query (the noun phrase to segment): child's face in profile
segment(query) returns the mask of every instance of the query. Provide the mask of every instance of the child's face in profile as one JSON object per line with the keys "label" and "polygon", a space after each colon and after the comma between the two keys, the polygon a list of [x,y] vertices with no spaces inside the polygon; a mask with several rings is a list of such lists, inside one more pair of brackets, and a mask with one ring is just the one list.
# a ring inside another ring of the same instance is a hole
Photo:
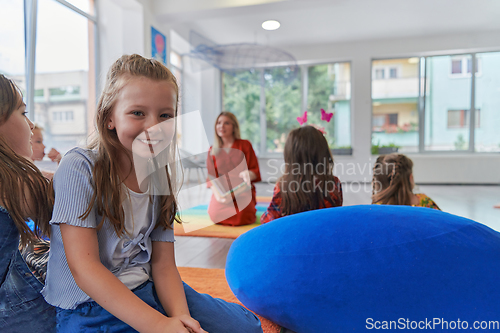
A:
{"label": "child's face in profile", "polygon": [[32,151],[33,149],[32,159],[36,161],[37,160],[42,160],[45,155],[44,151],[45,147],[43,143],[43,135],[41,130],[40,129],[36,129],[31,132],[33,132],[32,141]]}

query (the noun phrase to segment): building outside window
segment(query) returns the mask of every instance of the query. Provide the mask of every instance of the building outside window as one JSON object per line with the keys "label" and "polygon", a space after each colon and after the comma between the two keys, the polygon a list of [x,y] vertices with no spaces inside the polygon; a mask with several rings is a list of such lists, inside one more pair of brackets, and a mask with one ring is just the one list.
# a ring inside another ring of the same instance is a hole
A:
{"label": "building outside window", "polygon": [[372,81],[372,145],[378,146],[399,145],[402,152],[413,152],[418,151],[418,138],[419,120],[418,113],[419,81],[418,74],[419,70],[418,63],[418,58],[402,58],[396,59],[373,60],[372,67],[376,75],[376,71],[383,68],[385,73],[389,73],[388,77],[382,77],[374,75]]}
{"label": "building outside window", "polygon": [[[500,78],[500,52],[483,53],[459,55],[431,56],[419,58],[390,59],[374,60],[372,64],[373,71],[372,88],[372,144],[380,146],[388,145],[397,146],[400,152],[451,151],[466,151],[491,152],[500,151],[500,136],[495,128],[500,128]],[[376,71],[392,66],[400,68],[399,77],[393,81],[381,77]],[[473,93],[475,102],[474,115],[470,113]],[[476,65],[474,80],[471,75],[474,57]]]}
{"label": "building outside window", "polygon": [[[0,54],[0,72],[12,79],[20,86],[27,104],[30,118],[44,129],[44,142],[48,149],[53,147],[63,153],[76,146],[86,145],[86,139],[93,129],[96,99],[95,39],[94,38],[97,20],[94,10],[94,0],[73,0],[61,2],[54,0],[0,0],[1,5],[0,18],[0,38],[2,42],[2,50]],[[25,50],[31,45],[35,47],[34,58],[29,58],[30,53]],[[36,21],[36,35],[29,28]],[[33,89],[26,84],[33,81]],[[24,72],[27,66],[29,72]]]}
{"label": "building outside window", "polygon": [[53,122],[70,122],[74,120],[74,115],[73,111],[56,111],[52,113],[52,118]]}

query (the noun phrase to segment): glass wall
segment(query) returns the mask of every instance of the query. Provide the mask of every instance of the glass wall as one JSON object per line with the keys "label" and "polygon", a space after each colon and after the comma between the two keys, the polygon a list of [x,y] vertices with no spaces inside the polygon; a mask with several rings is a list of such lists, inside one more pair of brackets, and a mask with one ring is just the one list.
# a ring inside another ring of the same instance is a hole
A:
{"label": "glass wall", "polygon": [[471,77],[470,73],[471,55],[456,55],[452,56],[435,56],[426,58],[426,80],[425,103],[425,149],[430,151],[463,150],[469,150],[469,135],[471,96]]}
{"label": "glass wall", "polygon": [[0,73],[15,81],[23,92],[24,98],[26,98],[25,58],[24,9],[23,1],[15,0],[0,0],[0,39],[1,43],[0,56]]}
{"label": "glass wall", "polygon": [[[53,147],[63,154],[72,147],[85,145],[87,137],[93,129],[96,99],[95,70],[95,31],[94,0],[74,0],[67,3],[54,0],[0,0],[0,38],[2,42],[0,54],[0,72],[13,79],[22,89],[31,119],[35,124],[43,129],[45,154]],[[34,59],[24,48],[35,44]],[[27,82],[35,83],[30,87]],[[33,93],[33,99],[27,97]],[[29,29],[36,24],[36,29]],[[25,72],[28,67],[30,72]]]}
{"label": "glass wall", "polygon": [[[500,52],[447,55],[413,58],[378,60],[372,61],[372,147],[391,146],[401,152],[447,151],[492,152],[500,151],[500,137],[495,129],[500,127]],[[470,112],[474,97],[474,112]],[[471,75],[474,70],[476,75]]]}
{"label": "glass wall", "polygon": [[[44,143],[48,150],[53,147],[59,151],[64,152],[76,146],[84,146],[88,136],[93,129],[93,120],[95,112],[93,102],[89,103],[89,97],[95,90],[94,73],[90,71],[93,56],[91,52],[94,41],[92,32],[94,23],[78,13],[54,0],[38,0],[35,88],[35,122],[44,129]],[[82,5],[89,5],[88,1],[78,1]]]}
{"label": "glass wall", "polygon": [[475,106],[476,110],[475,127],[475,150],[479,152],[500,152],[500,135],[499,131],[500,125],[500,52],[493,52],[491,53],[482,53],[476,54],[478,69],[475,80]]}
{"label": "glass wall", "polygon": [[[308,72],[308,85],[307,106],[309,121],[325,129],[325,135],[329,144],[330,148],[351,148],[351,138],[350,103],[351,96],[350,63],[346,62],[344,63],[339,63],[319,65],[309,67]],[[321,108],[326,116],[322,116]]]}
{"label": "glass wall", "polygon": [[419,94],[419,58],[401,58],[399,59],[378,60],[372,61],[372,147],[387,147],[398,146],[401,152],[413,152],[418,151],[419,140],[418,136],[419,124],[418,104]]}
{"label": "glass wall", "polygon": [[[350,148],[351,142],[350,103],[351,88],[350,83],[350,62],[306,66],[302,66],[302,70],[293,70],[289,67],[276,67],[264,69],[236,71],[235,75],[223,73],[223,109],[234,113],[241,120],[241,133],[243,138],[251,141],[257,153],[261,155],[277,153],[282,153],[287,136],[290,131],[300,126],[297,117],[302,117],[307,109],[307,125],[313,125],[323,130],[331,148]],[[260,112],[261,108],[265,113],[265,119],[261,119]],[[324,116],[320,109],[324,110]]]}
{"label": "glass wall", "polygon": [[260,127],[260,92],[261,86],[255,83],[260,81],[261,71],[255,70],[244,70],[235,72],[234,76],[223,72],[223,110],[231,112],[239,119],[241,137],[252,142],[253,147],[257,154],[260,153],[260,144],[261,140]]}
{"label": "glass wall", "polygon": [[266,132],[267,136],[266,145],[267,152],[274,153],[283,153],[287,134],[291,130],[298,127],[297,117],[301,115],[301,105],[300,76],[295,73],[290,72],[289,67],[277,67],[279,68],[266,69],[264,72],[265,83],[266,117]]}

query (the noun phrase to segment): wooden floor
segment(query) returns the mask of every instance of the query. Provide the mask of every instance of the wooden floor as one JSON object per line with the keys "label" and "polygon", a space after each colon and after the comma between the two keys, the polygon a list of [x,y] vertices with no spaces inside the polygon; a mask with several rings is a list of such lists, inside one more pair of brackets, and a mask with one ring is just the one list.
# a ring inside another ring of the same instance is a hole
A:
{"label": "wooden floor", "polygon": [[[500,186],[451,186],[421,185],[417,190],[430,196],[440,207],[443,211],[468,218],[484,224],[500,232],[500,210],[492,207],[500,202]],[[214,268],[225,268],[227,253],[233,240],[229,239],[178,236],[175,243],[176,251],[176,261],[178,266],[189,267]],[[345,206],[364,204],[370,204],[371,189],[369,185],[345,184],[343,188]],[[191,190],[183,193],[184,207],[208,202],[211,194],[205,186],[193,186]],[[257,196],[272,196],[273,184],[261,183],[257,185]],[[189,198],[195,198],[195,203],[189,204]]]}

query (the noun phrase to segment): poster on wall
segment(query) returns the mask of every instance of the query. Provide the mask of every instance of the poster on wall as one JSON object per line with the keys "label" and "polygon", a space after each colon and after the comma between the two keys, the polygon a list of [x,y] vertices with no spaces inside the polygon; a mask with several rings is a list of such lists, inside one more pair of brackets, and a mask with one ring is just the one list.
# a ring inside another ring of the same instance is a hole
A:
{"label": "poster on wall", "polygon": [[161,62],[166,65],[167,65],[166,48],[166,39],[165,35],[164,35],[153,27],[151,27],[151,31],[152,51],[152,58],[153,58]]}

